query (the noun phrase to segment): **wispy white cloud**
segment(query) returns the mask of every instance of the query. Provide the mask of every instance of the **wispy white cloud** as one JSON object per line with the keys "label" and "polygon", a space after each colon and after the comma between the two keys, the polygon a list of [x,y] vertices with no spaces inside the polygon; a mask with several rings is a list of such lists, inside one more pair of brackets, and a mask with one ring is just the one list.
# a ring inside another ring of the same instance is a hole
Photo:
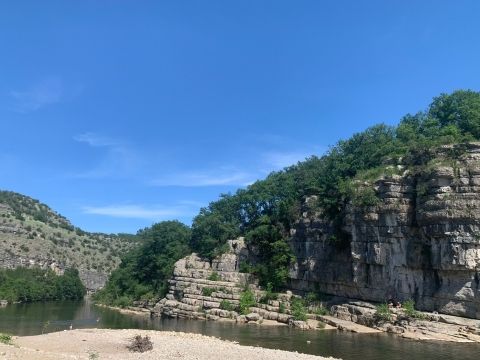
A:
{"label": "wispy white cloud", "polygon": [[117,147],[121,145],[120,141],[94,133],[90,132],[79,134],[73,137],[75,141],[87,144],[93,147]]}
{"label": "wispy white cloud", "polygon": [[92,179],[109,177],[113,176],[118,177],[124,177],[133,173],[139,168],[143,161],[131,147],[123,141],[91,132],[86,132],[72,137],[76,142],[83,143],[94,148],[98,148],[103,150],[98,157],[97,164],[91,169],[74,173],[72,176],[76,178]]}
{"label": "wispy white cloud", "polygon": [[87,214],[98,215],[120,218],[133,218],[151,220],[162,220],[185,216],[191,216],[195,214],[197,209],[193,209],[193,207],[184,205],[166,206],[154,206],[150,207],[141,205],[108,205],[106,206],[86,206],[82,208],[83,212]]}
{"label": "wispy white cloud", "polygon": [[15,90],[9,91],[14,103],[13,108],[14,110],[21,113],[26,113],[35,111],[47,106],[60,102],[64,94],[64,88],[62,80],[57,77],[51,77],[34,84],[23,90]]}
{"label": "wispy white cloud", "polygon": [[255,175],[251,173],[231,168],[220,168],[218,169],[204,170],[196,172],[189,172],[175,173],[154,179],[149,182],[152,186],[169,186],[192,187],[221,186],[247,186],[255,180]]}
{"label": "wispy white cloud", "polygon": [[312,152],[304,151],[280,152],[271,151],[273,152],[267,152],[262,154],[262,158],[264,165],[268,167],[272,170],[279,170],[289,166],[294,165],[300,161],[304,161],[307,157],[312,155]]}

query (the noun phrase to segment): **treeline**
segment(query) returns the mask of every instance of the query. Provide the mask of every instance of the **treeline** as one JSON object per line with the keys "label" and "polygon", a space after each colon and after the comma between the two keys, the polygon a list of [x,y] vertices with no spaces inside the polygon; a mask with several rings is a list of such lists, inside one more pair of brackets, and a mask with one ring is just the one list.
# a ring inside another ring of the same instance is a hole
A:
{"label": "treeline", "polygon": [[168,280],[172,275],[175,262],[181,258],[191,253],[189,242],[191,238],[191,231],[189,227],[177,221],[164,221],[138,232],[137,236],[140,238],[141,246],[131,251],[123,257],[120,266],[113,271],[105,287],[94,295],[94,299],[102,303],[122,307],[130,305],[135,300],[146,300],[155,299],[164,295],[168,287]]}
{"label": "treeline", "polygon": [[[281,171],[272,173],[266,178],[232,194],[222,194],[219,200],[212,202],[195,217],[191,230],[178,223],[159,224],[141,233],[149,241],[143,247],[125,258],[119,270],[115,271],[100,298],[113,302],[122,298],[124,303],[146,295],[162,296],[174,262],[192,249],[208,259],[224,252],[227,239],[244,236],[248,244],[253,245],[259,250],[260,261],[256,264],[243,264],[242,268],[257,275],[262,285],[278,289],[286,284],[289,267],[295,259],[287,242],[290,230],[299,216],[302,199],[308,195],[318,195],[318,210],[338,229],[330,240],[342,242],[341,225],[342,213],[347,202],[354,200],[360,205],[371,205],[375,195],[370,193],[363,194],[359,199],[353,199],[358,194],[353,187],[355,178],[369,172],[377,174],[392,165],[416,166],[428,161],[438,145],[464,142],[480,139],[480,93],[466,89],[434,98],[427,110],[413,115],[409,114],[402,118],[397,126],[376,125],[354,135],[347,140],[341,140],[322,157],[313,156]],[[172,246],[176,250],[169,253],[167,262],[159,252]],[[163,230],[173,234],[179,229],[182,235],[174,237],[162,235]],[[163,240],[154,246],[152,231],[156,233],[156,237]],[[167,241],[173,241],[177,245],[168,245]]]}
{"label": "treeline", "polygon": [[35,268],[24,268],[20,267],[15,269],[0,269],[0,299],[8,300],[10,302],[28,302],[58,300],[71,300],[83,298],[86,293],[86,290],[79,277],[77,269],[66,269],[63,275],[57,275],[50,269],[46,270]]}

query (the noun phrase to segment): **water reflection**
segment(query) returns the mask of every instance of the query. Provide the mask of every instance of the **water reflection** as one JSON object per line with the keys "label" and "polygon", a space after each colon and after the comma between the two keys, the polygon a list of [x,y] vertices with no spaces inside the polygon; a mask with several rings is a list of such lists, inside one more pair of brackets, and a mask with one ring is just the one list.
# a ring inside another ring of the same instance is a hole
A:
{"label": "water reflection", "polygon": [[45,332],[68,330],[71,324],[73,328],[132,328],[190,332],[237,341],[242,345],[260,346],[341,358],[347,360],[377,360],[384,359],[399,360],[403,359],[416,360],[478,359],[480,345],[468,344],[429,343],[406,340],[384,334],[356,334],[333,331],[301,331],[286,327],[276,327],[249,325],[239,325],[228,322],[199,321],[176,319],[151,319],[146,316],[128,315],[93,305],[89,301],[79,302],[66,301],[58,302],[10,305],[0,309],[0,332],[7,332],[18,335],[31,335]]}

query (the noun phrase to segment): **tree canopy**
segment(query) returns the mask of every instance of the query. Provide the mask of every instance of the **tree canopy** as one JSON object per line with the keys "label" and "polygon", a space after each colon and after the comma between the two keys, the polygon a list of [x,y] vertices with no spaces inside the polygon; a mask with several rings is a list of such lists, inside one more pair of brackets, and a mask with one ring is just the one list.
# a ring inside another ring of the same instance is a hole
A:
{"label": "tree canopy", "polygon": [[98,301],[118,306],[125,306],[131,304],[133,300],[157,298],[164,295],[168,289],[168,280],[173,272],[174,263],[191,252],[189,245],[191,234],[189,227],[177,221],[164,221],[138,232],[142,245],[129,253],[123,258],[119,268],[113,271],[104,289],[98,292],[95,297]]}

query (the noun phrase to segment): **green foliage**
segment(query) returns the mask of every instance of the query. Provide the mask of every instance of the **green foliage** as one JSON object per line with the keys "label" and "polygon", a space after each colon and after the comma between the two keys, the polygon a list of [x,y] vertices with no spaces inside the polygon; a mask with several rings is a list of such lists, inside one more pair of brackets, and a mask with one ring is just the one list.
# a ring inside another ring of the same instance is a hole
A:
{"label": "green foliage", "polygon": [[254,268],[252,265],[245,261],[241,261],[239,267],[239,272],[241,273],[245,273],[249,274],[254,272]]}
{"label": "green foliage", "polygon": [[229,311],[233,311],[235,310],[235,306],[230,302],[229,301],[224,299],[220,303],[220,309]]}
{"label": "green foliage", "polygon": [[291,310],[294,321],[295,320],[307,321],[307,310],[305,306],[304,302],[301,298],[293,297],[291,300]]}
{"label": "green foliage", "polygon": [[214,272],[216,271],[212,272],[208,278],[208,280],[213,281],[220,281],[221,279],[220,275],[216,272]]}
{"label": "green foliage", "polygon": [[409,299],[402,304],[402,307],[404,311],[405,315],[406,315],[411,318],[419,319],[423,319],[425,318],[424,314],[420,313],[419,311],[415,310],[415,302],[411,299]]}
{"label": "green foliage", "polygon": [[43,222],[43,223],[67,228],[72,226],[68,221],[68,220],[53,211],[46,205],[41,203],[37,200],[31,198],[11,191],[0,191],[0,202],[8,205],[13,211],[15,218],[21,221],[26,221],[25,215],[30,217],[37,221]]}
{"label": "green foliage", "polygon": [[278,299],[278,293],[273,292],[273,287],[271,283],[268,283],[267,286],[265,294],[260,298],[259,302],[264,304],[268,304],[269,301]]}
{"label": "green foliage", "polygon": [[88,359],[91,360],[95,360],[99,359],[99,354],[95,350],[92,350],[88,351]]}
{"label": "green foliage", "polygon": [[329,314],[329,310],[321,304],[320,305],[316,307],[314,313],[317,315],[324,316],[322,315],[327,315]]}
{"label": "green foliage", "polygon": [[241,293],[239,301],[239,309],[241,314],[245,315],[249,313],[250,309],[250,307],[252,307],[256,305],[256,301],[254,293],[249,289],[247,289]]}
{"label": "green foliage", "polygon": [[217,291],[216,290],[215,288],[205,287],[203,288],[202,289],[202,295],[205,296],[211,296],[213,292]]}
{"label": "green foliage", "polygon": [[380,320],[385,321],[391,321],[392,319],[392,312],[388,304],[387,303],[383,303],[376,306],[375,317]]}
{"label": "green foliage", "polygon": [[260,262],[254,268],[254,274],[258,276],[260,281],[260,285],[267,286],[268,284],[275,289],[283,287],[288,277],[288,269],[295,259],[291,250],[284,237],[277,226],[269,223],[269,219],[265,216],[258,220],[263,223],[247,233],[245,239],[247,244],[256,246],[258,250]]}
{"label": "green foliage", "polygon": [[316,293],[314,292],[310,292],[306,294],[304,300],[306,305],[309,306],[313,305],[318,301],[318,297]]}
{"label": "green foliage", "polygon": [[8,334],[2,333],[0,333],[0,343],[8,345],[11,345],[12,343],[12,336]]}
{"label": "green foliage", "polygon": [[8,300],[10,302],[27,302],[56,300],[81,299],[85,295],[86,291],[78,275],[78,271],[73,269],[66,269],[63,275],[56,275],[53,271],[49,270],[20,268],[14,269],[0,269],[0,298]]}
{"label": "green foliage", "polygon": [[279,307],[279,313],[283,313],[282,314],[286,312],[286,306],[284,302],[280,302]]}
{"label": "green foliage", "polygon": [[177,221],[165,221],[154,225],[150,228],[139,231],[138,235],[142,240],[142,245],[138,248],[131,251],[125,255],[119,267],[113,271],[105,287],[94,295],[94,300],[105,304],[124,307],[130,305],[133,301],[147,297],[151,298],[165,296],[168,286],[168,280],[173,273],[173,268],[176,261],[190,253],[189,242],[192,233],[187,226]]}
{"label": "green foliage", "polygon": [[477,139],[480,137],[480,98],[479,93],[468,90],[461,90],[450,94],[442,94],[434,99],[430,107],[429,112],[430,117],[438,120],[441,127],[452,126],[458,128],[460,132],[470,134]]}

